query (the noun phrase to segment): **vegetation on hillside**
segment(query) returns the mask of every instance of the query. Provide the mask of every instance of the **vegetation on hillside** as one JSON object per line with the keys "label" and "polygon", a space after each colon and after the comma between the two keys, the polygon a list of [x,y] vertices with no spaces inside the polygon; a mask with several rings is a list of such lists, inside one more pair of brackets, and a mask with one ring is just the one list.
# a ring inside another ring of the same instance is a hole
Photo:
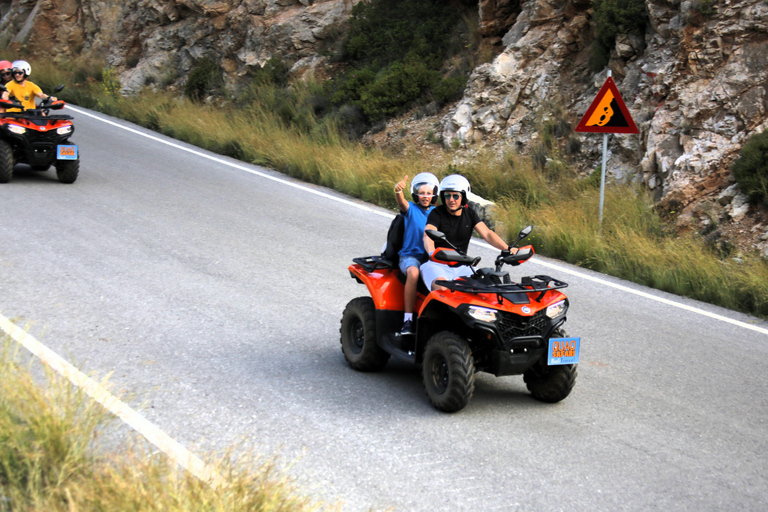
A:
{"label": "vegetation on hillside", "polygon": [[467,37],[466,33],[462,34],[462,12],[451,3],[440,0],[380,0],[357,3],[353,9],[348,33],[343,43],[341,58],[347,69],[329,82],[333,105],[339,106],[351,104],[360,108],[369,122],[400,113],[415,103],[444,102],[458,98],[463,91],[469,69],[454,69],[452,75],[446,77],[442,71],[447,57],[456,50],[456,42]]}
{"label": "vegetation on hillside", "polygon": [[643,35],[649,20],[647,9],[644,0],[593,0],[592,4],[594,16],[596,39],[593,45],[590,63],[591,68],[596,71],[602,69],[607,65],[618,35],[633,33]]}
{"label": "vegetation on hillside", "polygon": [[739,157],[732,166],[732,173],[742,191],[746,194],[752,203],[762,203],[768,206],[768,130],[752,136],[743,146]]}
{"label": "vegetation on hillside", "polygon": [[[247,105],[263,95],[276,99],[278,109],[288,100],[292,106],[280,116],[290,124],[301,129],[308,129],[307,117],[310,113],[322,124],[334,125],[350,139],[357,139],[375,123],[417,106],[438,110],[444,103],[457,99],[463,92],[469,73],[476,63],[479,37],[475,29],[477,14],[475,9],[442,0],[374,0],[358,3],[353,7],[348,31],[336,53],[329,55],[336,70],[332,78],[323,84],[315,84],[310,93],[302,96],[303,103],[299,108],[287,79],[289,67],[278,57],[271,58],[251,78],[251,83],[234,98],[238,105]],[[210,97],[230,99],[222,86],[223,69],[209,59],[203,58],[196,63],[186,79],[185,96],[198,102]]]}

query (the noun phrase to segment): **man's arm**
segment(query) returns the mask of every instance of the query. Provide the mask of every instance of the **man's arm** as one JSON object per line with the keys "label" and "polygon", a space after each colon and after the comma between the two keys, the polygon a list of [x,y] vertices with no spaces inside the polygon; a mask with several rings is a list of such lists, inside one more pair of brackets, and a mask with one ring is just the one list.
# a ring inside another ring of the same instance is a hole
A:
{"label": "man's arm", "polygon": [[435,245],[433,241],[426,235],[426,230],[437,230],[436,226],[428,223],[425,227],[425,233],[423,236],[423,242],[426,253],[429,255],[435,250]]}
{"label": "man's arm", "polygon": [[496,248],[500,250],[505,250],[510,249],[507,243],[505,243],[503,239],[494,232],[487,227],[484,222],[480,221],[474,228],[482,238],[486,240],[490,244]]}

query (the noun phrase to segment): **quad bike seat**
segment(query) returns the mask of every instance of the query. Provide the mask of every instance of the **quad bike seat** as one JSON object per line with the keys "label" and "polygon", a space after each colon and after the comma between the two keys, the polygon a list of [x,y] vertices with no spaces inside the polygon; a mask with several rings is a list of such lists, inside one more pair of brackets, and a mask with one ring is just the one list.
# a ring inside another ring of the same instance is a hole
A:
{"label": "quad bike seat", "polygon": [[[366,257],[353,258],[353,262],[354,262],[362,266],[365,271],[370,273],[378,269],[393,269],[399,281],[404,285],[406,281],[406,277],[392,261],[382,256],[370,256]],[[417,292],[426,296],[430,293],[430,291],[421,277],[418,279]]]}

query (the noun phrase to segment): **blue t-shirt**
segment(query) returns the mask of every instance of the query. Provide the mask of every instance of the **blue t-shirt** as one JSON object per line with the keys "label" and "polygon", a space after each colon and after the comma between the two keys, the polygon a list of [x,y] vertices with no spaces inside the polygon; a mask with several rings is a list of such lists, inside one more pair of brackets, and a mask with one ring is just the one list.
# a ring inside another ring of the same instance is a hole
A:
{"label": "blue t-shirt", "polygon": [[429,213],[435,206],[431,206],[425,209],[415,203],[409,201],[409,207],[407,212],[403,214],[405,218],[404,227],[403,246],[399,253],[400,257],[407,256],[412,256],[417,258],[421,258],[426,254],[423,243],[424,231]]}

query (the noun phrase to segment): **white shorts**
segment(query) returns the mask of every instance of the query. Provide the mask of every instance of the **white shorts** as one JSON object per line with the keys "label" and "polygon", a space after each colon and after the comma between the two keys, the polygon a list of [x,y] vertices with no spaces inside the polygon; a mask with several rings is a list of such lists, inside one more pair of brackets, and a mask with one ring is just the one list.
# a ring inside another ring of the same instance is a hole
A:
{"label": "white shorts", "polygon": [[430,260],[421,265],[420,270],[421,275],[428,289],[431,289],[432,282],[437,279],[452,280],[461,277],[472,275],[472,269],[469,265],[464,265],[456,267],[450,267],[444,264],[438,263]]}

